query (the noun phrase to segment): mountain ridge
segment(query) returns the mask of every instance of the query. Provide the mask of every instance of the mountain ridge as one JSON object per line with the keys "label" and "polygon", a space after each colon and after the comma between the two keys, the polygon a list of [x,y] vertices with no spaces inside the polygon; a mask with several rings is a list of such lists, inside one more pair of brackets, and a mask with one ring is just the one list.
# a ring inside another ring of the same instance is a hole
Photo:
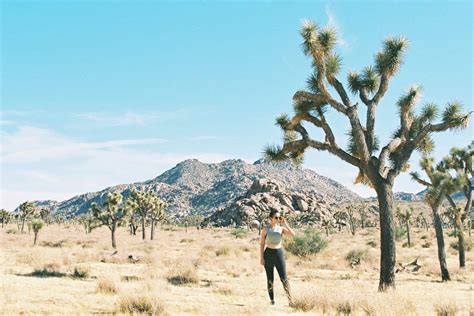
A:
{"label": "mountain ridge", "polygon": [[309,169],[304,169],[288,162],[280,163],[266,163],[262,160],[257,160],[252,165],[240,159],[231,159],[216,163],[205,163],[195,159],[188,159],[181,162],[152,179],[134,183],[111,186],[95,192],[84,193],[63,201],[32,201],[35,205],[51,208],[53,213],[61,213],[68,217],[76,216],[86,212],[94,202],[99,204],[104,202],[108,193],[119,191],[127,198],[133,186],[140,190],[151,190],[170,205],[166,211],[177,218],[190,214],[199,214],[207,216],[218,209],[227,207],[232,201],[246,192],[255,180],[262,179],[273,179],[282,184],[283,189],[298,193],[306,192],[324,199],[331,203],[354,200],[362,200],[362,198],[334,180],[320,175]]}

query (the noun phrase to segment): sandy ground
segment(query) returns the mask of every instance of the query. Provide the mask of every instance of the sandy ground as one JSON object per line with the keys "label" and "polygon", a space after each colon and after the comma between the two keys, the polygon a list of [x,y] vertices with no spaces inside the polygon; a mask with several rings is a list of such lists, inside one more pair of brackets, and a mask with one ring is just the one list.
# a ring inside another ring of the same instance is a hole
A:
{"label": "sandy ground", "polygon": [[[457,252],[449,246],[455,239],[446,235],[447,259],[452,281],[441,284],[436,253],[436,243],[433,230],[413,229],[413,247],[402,248],[403,240],[397,243],[397,262],[406,263],[416,258],[422,266],[417,274],[397,273],[397,290],[378,294],[379,232],[375,229],[359,230],[354,238],[347,232],[333,232],[328,238],[328,246],[318,254],[304,259],[286,253],[288,273],[297,308],[290,308],[280,283],[276,281],[275,306],[269,304],[264,270],[259,264],[258,232],[249,232],[244,238],[235,238],[229,229],[204,229],[165,227],[157,229],[155,240],[142,240],[140,231],[132,237],[124,227],[117,232],[118,254],[113,256],[109,231],[104,226],[87,235],[81,226],[59,227],[55,225],[46,226],[40,233],[38,245],[33,246],[33,234],[15,232],[17,226],[12,224],[0,230],[1,244],[0,260],[1,264],[1,313],[6,314],[69,314],[120,313],[125,311],[120,304],[135,298],[145,298],[163,314],[224,315],[342,314],[407,315],[431,315],[443,311],[454,312],[458,315],[474,315],[474,250],[467,252],[467,268],[458,268]],[[344,257],[352,250],[360,250],[363,254],[361,265],[353,270]],[[34,271],[49,266],[55,271],[64,274],[57,277],[40,277],[30,275]],[[168,281],[171,276],[189,276],[194,282],[178,285]],[[112,285],[116,289],[111,293],[105,292],[100,282]],[[84,278],[72,277],[75,268],[86,272]],[[130,263],[127,258],[131,254],[139,258],[138,263]]]}

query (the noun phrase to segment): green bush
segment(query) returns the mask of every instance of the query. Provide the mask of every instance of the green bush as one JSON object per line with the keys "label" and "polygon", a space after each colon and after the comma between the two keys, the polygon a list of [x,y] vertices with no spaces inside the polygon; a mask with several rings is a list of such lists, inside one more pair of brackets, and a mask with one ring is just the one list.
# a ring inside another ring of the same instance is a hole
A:
{"label": "green bush", "polygon": [[242,228],[238,227],[240,228],[236,228],[231,231],[231,234],[237,238],[242,238],[249,232],[246,229]]}
{"label": "green bush", "polygon": [[457,231],[453,231],[455,230],[451,231],[448,233],[448,235],[449,237],[453,237],[457,238]]}
{"label": "green bush", "polygon": [[297,256],[302,257],[317,253],[327,246],[327,241],[321,237],[319,231],[312,227],[306,229],[302,235],[298,235],[289,240],[285,240],[285,248],[291,253]]}
{"label": "green bush", "polygon": [[75,266],[72,275],[73,278],[79,278],[83,279],[84,278],[88,278],[90,275],[90,270],[88,267],[82,266]]}
{"label": "green bush", "polygon": [[404,238],[407,234],[407,230],[405,228],[397,227],[396,226],[395,232],[395,236],[397,241],[398,241]]}

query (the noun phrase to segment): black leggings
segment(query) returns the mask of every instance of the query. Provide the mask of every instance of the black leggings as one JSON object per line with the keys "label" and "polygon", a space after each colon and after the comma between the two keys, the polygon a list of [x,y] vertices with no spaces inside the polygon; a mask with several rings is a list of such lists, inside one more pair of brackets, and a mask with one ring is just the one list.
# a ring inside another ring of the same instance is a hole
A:
{"label": "black leggings", "polygon": [[276,249],[272,249],[267,247],[264,251],[264,263],[267,279],[267,287],[270,299],[270,300],[274,301],[274,292],[273,288],[274,280],[274,267],[276,267],[279,276],[289,300],[291,301],[291,299],[288,280],[287,279],[285,262],[284,257],[284,253],[282,248]]}

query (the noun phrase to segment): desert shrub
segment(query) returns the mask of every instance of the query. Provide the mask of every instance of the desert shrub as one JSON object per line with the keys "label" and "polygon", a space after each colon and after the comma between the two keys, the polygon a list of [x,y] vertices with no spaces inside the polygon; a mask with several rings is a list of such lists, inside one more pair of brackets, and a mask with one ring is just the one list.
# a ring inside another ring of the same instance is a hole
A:
{"label": "desert shrub", "polygon": [[232,294],[232,289],[228,287],[218,287],[213,290],[214,293],[217,293],[223,295],[228,296]]}
{"label": "desert shrub", "polygon": [[312,310],[315,308],[316,304],[315,305],[315,300],[313,300],[311,296],[301,296],[303,297],[298,297],[293,299],[293,303],[292,307],[297,310],[304,311],[302,312],[307,312]]}
{"label": "desert shrub", "polygon": [[434,309],[436,313],[436,315],[441,316],[453,316],[457,314],[458,310],[458,309],[457,305],[453,302],[449,302],[449,303],[442,304],[438,304],[434,305]]}
{"label": "desert shrub", "polygon": [[58,248],[62,248],[65,245],[66,241],[67,240],[62,240],[55,242],[45,241],[41,242],[41,244],[39,245],[46,247]]}
{"label": "desert shrub", "polygon": [[452,230],[452,232],[451,230],[448,234],[449,237],[455,237],[456,239],[457,235],[457,231]]}
{"label": "desert shrub", "polygon": [[74,266],[72,277],[77,278],[86,278],[90,276],[90,268],[85,266],[76,266],[75,268]]}
{"label": "desert shrub", "polygon": [[147,295],[136,295],[134,296],[125,296],[120,298],[118,304],[118,308],[120,312],[125,313],[136,313],[152,315],[161,315],[165,313],[164,305],[161,300],[153,296]]}
{"label": "desert shrub", "polygon": [[124,275],[126,276],[122,276],[121,275],[120,280],[124,282],[138,281],[141,279],[137,276],[129,275]]}
{"label": "desert shrub", "polygon": [[248,232],[246,229],[240,227],[233,229],[231,232],[232,235],[237,238],[242,238],[246,236]]}
{"label": "desert shrub", "polygon": [[349,263],[357,259],[363,260],[367,258],[368,252],[366,249],[353,249],[349,251],[345,258]]}
{"label": "desert shrub", "polygon": [[336,309],[339,315],[340,314],[345,315],[349,315],[354,311],[354,307],[352,303],[346,300],[343,301],[336,304]]}
{"label": "desert shrub", "polygon": [[326,296],[319,296],[307,293],[303,295],[299,296],[293,298],[293,302],[292,306],[294,309],[306,312],[317,310],[322,313],[314,313],[318,315],[323,314],[324,315],[328,313],[331,308],[331,305],[329,301]]}
{"label": "desert shrub", "polygon": [[427,235],[423,235],[419,238],[423,240],[428,239],[428,236]]}
{"label": "desert shrub", "polygon": [[432,244],[431,242],[427,241],[425,243],[421,245],[423,249],[424,248],[430,248]]}
{"label": "desert shrub", "polygon": [[7,234],[16,234],[17,232],[17,230],[12,228],[8,229],[6,231]]}
{"label": "desert shrub", "polygon": [[[474,246],[474,241],[470,239],[465,239],[464,242],[464,250],[467,251],[471,251]],[[457,251],[459,250],[459,246],[458,241],[454,241],[450,243],[450,247]]]}
{"label": "desert shrub", "polygon": [[96,291],[100,293],[113,294],[117,293],[118,291],[117,287],[114,281],[115,280],[113,280],[109,278],[102,278],[98,280],[97,283]]}
{"label": "desert shrub", "polygon": [[400,227],[396,227],[395,232],[395,236],[397,241],[398,241],[404,238],[407,234],[407,230],[404,228]]}
{"label": "desert shrub", "polygon": [[302,235],[295,236],[291,239],[285,240],[285,248],[291,253],[297,256],[302,257],[317,253],[327,246],[327,241],[321,237],[320,232],[314,228],[310,227],[307,227]]}
{"label": "desert shrub", "polygon": [[216,256],[228,255],[230,252],[230,247],[228,246],[221,246],[220,248],[216,250]]}
{"label": "desert shrub", "polygon": [[377,243],[373,240],[371,240],[366,243],[368,246],[375,247],[377,246]]}
{"label": "desert shrub", "polygon": [[58,264],[52,263],[44,265],[42,268],[36,268],[31,274],[31,276],[40,277],[61,277],[65,276],[65,273],[60,272],[60,268]]}
{"label": "desert shrub", "polygon": [[184,238],[179,242],[182,243],[190,243],[194,241],[193,239],[189,238]]}
{"label": "desert shrub", "polygon": [[168,282],[174,285],[176,285],[197,284],[199,281],[196,270],[190,267],[186,268],[179,268],[173,271],[169,274],[167,278]]}

